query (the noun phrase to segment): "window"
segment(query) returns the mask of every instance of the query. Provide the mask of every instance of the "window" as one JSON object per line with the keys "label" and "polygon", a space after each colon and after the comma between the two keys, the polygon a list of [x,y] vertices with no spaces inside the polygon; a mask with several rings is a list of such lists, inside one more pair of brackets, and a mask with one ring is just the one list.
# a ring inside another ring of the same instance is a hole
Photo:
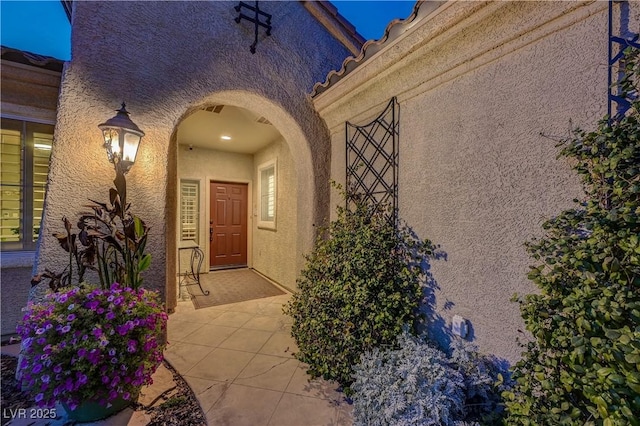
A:
{"label": "window", "polygon": [[53,141],[54,126],[2,118],[0,134],[0,164],[1,168],[0,189],[0,244],[3,250],[34,250],[40,229],[49,167],[49,162]]}
{"label": "window", "polygon": [[259,192],[258,196],[259,202],[258,227],[264,228],[275,229],[276,227],[276,186],[277,182],[276,177],[276,162],[274,160],[263,164],[258,168],[259,186],[258,184]]}
{"label": "window", "polygon": [[198,242],[199,196],[199,182],[182,180],[180,184],[180,201],[181,205],[180,214],[180,241],[191,240]]}

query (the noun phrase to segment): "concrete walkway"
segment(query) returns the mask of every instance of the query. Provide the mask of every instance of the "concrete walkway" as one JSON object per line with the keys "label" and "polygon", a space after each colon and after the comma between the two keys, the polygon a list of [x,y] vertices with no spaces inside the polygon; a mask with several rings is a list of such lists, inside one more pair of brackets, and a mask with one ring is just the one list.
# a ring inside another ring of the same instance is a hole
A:
{"label": "concrete walkway", "polygon": [[[210,426],[297,426],[352,425],[352,407],[345,402],[343,394],[336,391],[337,385],[321,380],[310,380],[305,367],[292,356],[297,347],[290,335],[291,319],[282,314],[282,306],[291,298],[290,294],[195,310],[191,301],[180,301],[174,314],[170,315],[168,326],[168,346],[164,356],[187,382],[196,395]],[[90,424],[97,426],[145,426],[150,420],[144,412],[127,409],[110,418]],[[174,386],[173,376],[162,366],[153,376],[154,384],[141,390],[141,398],[151,401],[158,395]],[[40,419],[17,416],[7,424],[13,426],[60,426],[68,424],[64,411],[57,406],[57,417],[53,419]],[[11,354],[19,352],[19,345],[2,348],[2,352]]]}
{"label": "concrete walkway", "polygon": [[282,314],[282,306],[291,298],[288,294],[273,297],[196,310],[190,301],[179,302],[176,311],[169,319],[169,346],[165,354],[166,358],[186,380],[197,396],[201,406],[206,414],[209,425],[250,426],[267,425],[282,426],[329,425],[351,425],[351,406],[344,401],[344,395],[335,390],[337,385],[321,380],[310,381],[305,366],[294,358],[293,354],[297,349],[290,333],[291,319]]}

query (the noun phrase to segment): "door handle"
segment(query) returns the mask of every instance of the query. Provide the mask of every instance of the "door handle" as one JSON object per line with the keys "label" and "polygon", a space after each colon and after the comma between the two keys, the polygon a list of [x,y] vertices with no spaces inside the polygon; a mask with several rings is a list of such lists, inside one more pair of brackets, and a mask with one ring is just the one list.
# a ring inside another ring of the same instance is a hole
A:
{"label": "door handle", "polygon": [[214,231],[213,228],[213,221],[210,221],[210,227],[209,231],[210,235],[210,242],[213,242],[213,235]]}

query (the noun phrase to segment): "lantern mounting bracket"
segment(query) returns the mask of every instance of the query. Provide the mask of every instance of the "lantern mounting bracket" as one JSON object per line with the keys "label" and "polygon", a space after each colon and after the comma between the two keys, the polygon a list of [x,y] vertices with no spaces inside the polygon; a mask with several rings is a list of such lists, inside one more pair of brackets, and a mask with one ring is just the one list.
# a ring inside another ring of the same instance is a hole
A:
{"label": "lantern mounting bracket", "polygon": [[[266,36],[270,36],[272,27],[271,24],[271,19],[272,15],[265,12],[259,9],[259,2],[255,0],[255,6],[252,6],[242,1],[240,1],[237,6],[234,7],[235,11],[239,13],[237,17],[234,19],[236,23],[240,24],[241,20],[244,19],[254,24],[254,41],[250,47],[250,52],[255,55],[258,38],[259,27],[264,27],[266,30]],[[249,12],[253,12],[254,16],[251,17],[243,13],[243,8],[248,10]],[[263,23],[260,18],[265,18]]]}

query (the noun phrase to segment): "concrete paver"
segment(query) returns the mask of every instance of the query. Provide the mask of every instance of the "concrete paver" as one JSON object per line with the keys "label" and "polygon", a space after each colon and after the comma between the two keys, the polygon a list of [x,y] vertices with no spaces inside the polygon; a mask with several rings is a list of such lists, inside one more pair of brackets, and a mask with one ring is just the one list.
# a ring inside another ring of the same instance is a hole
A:
{"label": "concrete paver", "polygon": [[[190,301],[179,301],[175,313],[169,316],[168,331],[169,344],[164,356],[190,386],[204,411],[209,424],[219,426],[310,426],[331,424],[347,426],[352,424],[352,408],[345,400],[344,395],[336,390],[339,385],[322,380],[310,380],[305,366],[292,356],[298,348],[290,334],[291,319],[283,315],[282,306],[290,299],[290,294],[196,310]],[[89,424],[95,426],[144,426],[151,420],[143,413],[127,409],[106,420]],[[154,384],[148,389],[143,389],[141,397],[148,402],[175,385],[168,370],[161,366],[154,376]],[[56,420],[19,422],[17,418],[9,425],[60,426],[67,422],[63,409],[58,407],[59,416]],[[3,346],[3,353],[12,349]]]}
{"label": "concrete paver", "polygon": [[[223,426],[261,425],[268,426],[340,425],[347,426],[352,424],[352,406],[347,403],[343,394],[337,391],[338,385],[321,379],[311,380],[306,371],[308,367],[293,357],[297,347],[290,333],[292,320],[283,314],[282,307],[290,298],[290,294],[214,307],[221,313],[206,324],[237,328],[235,333],[231,334],[208,355],[187,371],[178,370],[192,386],[205,412],[210,425]],[[176,313],[169,317],[169,332],[174,327],[179,327],[192,320],[195,310],[190,302],[179,302]],[[167,359],[173,364],[174,353],[167,350]],[[245,365],[239,370],[241,364]]]}

